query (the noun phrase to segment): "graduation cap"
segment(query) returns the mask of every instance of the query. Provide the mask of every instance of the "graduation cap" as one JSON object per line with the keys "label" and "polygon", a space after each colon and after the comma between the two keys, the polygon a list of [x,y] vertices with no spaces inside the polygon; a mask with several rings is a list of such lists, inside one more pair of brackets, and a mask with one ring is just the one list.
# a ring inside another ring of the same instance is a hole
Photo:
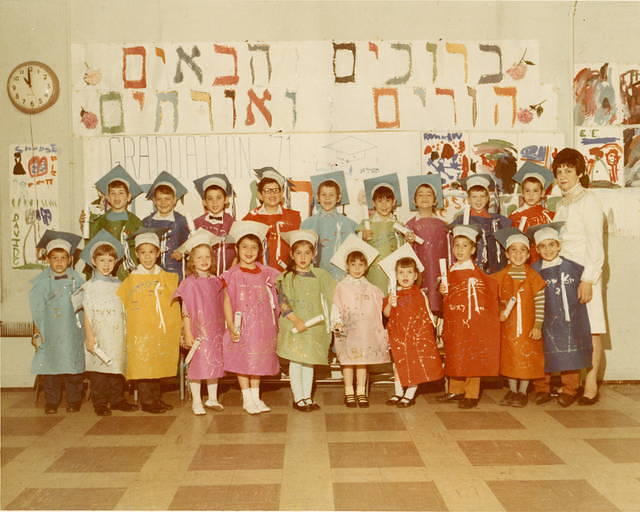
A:
{"label": "graduation cap", "polygon": [[259,169],[254,169],[254,173],[255,173],[259,182],[266,178],[269,178],[275,180],[283,191],[288,180],[278,171],[272,167],[264,167]]}
{"label": "graduation cap", "polygon": [[396,265],[399,260],[405,258],[412,258],[416,263],[419,274],[424,271],[424,266],[414,251],[411,247],[411,244],[403,244],[402,246],[380,261],[379,264],[382,269],[392,282],[395,282],[396,278]]}
{"label": "graduation cap", "polygon": [[164,170],[158,175],[149,188],[146,195],[146,199],[153,199],[156,188],[161,185],[167,186],[173,190],[177,200],[179,200],[188,192],[185,186],[172,175]]}
{"label": "graduation cap", "polygon": [[313,197],[317,199],[319,186],[323,183],[329,181],[336,183],[340,190],[340,200],[337,205],[345,205],[349,204],[348,190],[346,184],[345,176],[343,171],[336,171],[334,172],[329,172],[316,175],[310,177],[311,183],[312,183]]}
{"label": "graduation cap", "polygon": [[227,236],[227,241],[231,243],[237,243],[242,238],[248,235],[255,235],[259,240],[264,241],[269,227],[268,225],[255,221],[237,221],[233,223]]}
{"label": "graduation cap", "polygon": [[82,237],[73,233],[50,230],[46,230],[35,248],[44,250],[46,255],[51,251],[55,249],[64,249],[71,257],[75,252],[76,248],[82,239]]}
{"label": "graduation cap", "polygon": [[490,191],[495,190],[495,182],[493,178],[490,174],[484,173],[480,173],[478,174],[471,174],[464,178],[460,180],[462,186],[465,191],[468,191],[470,188],[478,186]]}
{"label": "graduation cap", "polygon": [[138,184],[121,165],[117,165],[95,183],[96,188],[105,196],[108,194],[108,188],[110,184],[116,181],[124,183],[127,187],[133,199],[142,193],[142,189]]}
{"label": "graduation cap", "polygon": [[475,243],[477,238],[481,233],[481,229],[478,225],[474,224],[451,224],[448,226],[452,233],[453,237],[463,236]]}
{"label": "graduation cap", "polygon": [[315,247],[317,245],[318,237],[317,233],[314,231],[306,229],[298,229],[300,230],[295,230],[281,233],[281,237],[289,246],[293,246],[297,242],[302,241],[306,241],[310,243]]}
{"label": "graduation cap", "polygon": [[216,186],[222,189],[225,193],[227,197],[231,197],[233,193],[233,187],[225,174],[217,173],[213,174],[210,174],[199,178],[193,181],[195,188],[203,200],[208,187]]}
{"label": "graduation cap", "polygon": [[513,180],[521,184],[528,178],[532,178],[535,179],[541,183],[543,191],[547,189],[552,184],[554,180],[553,174],[550,170],[543,166],[527,161],[520,168],[517,173],[513,176]]}
{"label": "graduation cap", "polygon": [[505,228],[500,229],[495,232],[495,237],[502,246],[507,250],[513,243],[521,243],[525,245],[529,248],[530,244],[529,238],[523,233],[515,227],[510,226]]}
{"label": "graduation cap", "polygon": [[367,266],[370,266],[379,254],[379,251],[356,235],[351,232],[338,248],[330,260],[331,263],[343,271],[347,272],[346,262],[349,255],[350,254],[356,251],[361,252],[365,257],[367,262]]}
{"label": "graduation cap", "polygon": [[99,246],[108,245],[114,249],[116,253],[116,261],[120,260],[123,257],[124,249],[121,243],[110,233],[106,229],[101,229],[97,234],[86,243],[79,257],[88,264],[93,266],[93,256],[95,251]]}
{"label": "graduation cap", "polygon": [[551,223],[543,224],[530,227],[527,231],[527,235],[534,240],[536,245],[545,240],[555,240],[560,241],[560,231],[565,222],[553,222]]}
{"label": "graduation cap", "polygon": [[369,209],[373,209],[373,195],[377,189],[384,186],[392,190],[397,206],[401,206],[401,195],[399,181],[397,173],[392,173],[386,175],[369,178],[364,180],[365,193]]}
{"label": "graduation cap", "polygon": [[196,247],[200,245],[206,245],[211,246],[224,242],[224,237],[218,236],[203,228],[198,228],[190,234],[187,240],[175,250],[182,254],[188,254]]}
{"label": "graduation cap", "polygon": [[147,243],[151,244],[155,246],[159,249],[163,248],[162,247],[161,240],[163,236],[168,230],[168,228],[152,227],[141,227],[134,233],[130,236],[133,236],[135,240],[135,246],[136,250],[140,245]]}
{"label": "graduation cap", "polygon": [[421,175],[409,176],[407,179],[408,195],[410,204],[410,210],[414,211],[418,210],[415,204],[415,193],[420,186],[425,185],[429,187],[433,190],[436,201],[436,206],[441,209],[444,205],[442,186],[442,182],[439,174],[427,174],[425,175]]}

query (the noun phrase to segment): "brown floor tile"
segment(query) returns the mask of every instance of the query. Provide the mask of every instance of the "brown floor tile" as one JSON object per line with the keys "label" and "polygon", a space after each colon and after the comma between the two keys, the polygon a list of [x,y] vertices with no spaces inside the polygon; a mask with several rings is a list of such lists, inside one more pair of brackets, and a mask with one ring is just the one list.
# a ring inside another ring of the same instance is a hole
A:
{"label": "brown floor tile", "polygon": [[616,410],[609,410],[597,409],[583,410],[573,409],[571,410],[550,410],[545,412],[567,428],[605,428],[628,427],[639,427],[640,423],[628,416]]}
{"label": "brown floor tile", "polygon": [[614,505],[598,492],[586,480],[547,480],[513,481],[503,480],[505,481],[488,481],[487,484],[507,511],[547,512],[568,511],[593,512],[602,511],[610,512],[618,510]]}
{"label": "brown floor tile", "polygon": [[379,413],[359,411],[350,413],[325,414],[326,426],[328,432],[356,431],[390,431],[407,430],[400,416],[396,413]]}
{"label": "brown floor tile", "polygon": [[1,465],[3,466],[8,463],[12,460],[19,454],[27,448],[24,447],[2,447],[0,450]]}
{"label": "brown floor tile", "polygon": [[46,471],[55,473],[112,472],[135,472],[140,470],[154,450],[154,446],[143,447],[139,446],[120,446],[116,447],[78,447],[66,448],[64,454],[55,461]]}
{"label": "brown floor tile", "polygon": [[3,436],[38,436],[46,434],[47,432],[60,422],[64,420],[64,416],[43,416],[32,417],[2,417],[1,432]]}
{"label": "brown floor tile", "polygon": [[446,411],[436,411],[436,414],[448,430],[485,429],[495,430],[506,429],[524,429],[524,426],[508,412],[492,412],[470,411],[450,412]]}
{"label": "brown floor tile", "polygon": [[640,401],[640,385],[636,384],[621,384],[619,385],[607,385],[606,389],[614,391],[623,395],[636,401]]}
{"label": "brown floor tile", "polygon": [[237,485],[227,486],[223,485],[213,486],[189,486],[179,487],[169,507],[170,510],[279,510],[280,486],[275,484],[255,484],[253,485]]}
{"label": "brown floor tile", "polygon": [[84,435],[161,435],[165,434],[176,418],[175,416],[112,416],[110,417],[103,417]]}
{"label": "brown floor tile", "polygon": [[564,462],[541,441],[533,440],[520,440],[498,441],[474,440],[470,441],[458,441],[458,444],[473,466],[525,465],[544,465],[563,464]]}
{"label": "brown floor tile", "polygon": [[189,470],[227,470],[242,469],[246,470],[255,469],[279,469],[283,467],[284,452],[285,444],[234,444],[216,445],[204,444],[199,447],[190,464]]}
{"label": "brown floor tile", "polygon": [[346,443],[329,443],[330,467],[335,468],[344,468],[351,467],[355,468],[425,466],[413,442],[348,442]]}
{"label": "brown floor tile", "polygon": [[640,463],[640,438],[628,438],[626,439],[585,439],[585,441],[613,462],[616,463]]}
{"label": "brown floor tile", "polygon": [[445,511],[447,508],[441,495],[433,482],[368,482],[364,483],[333,483],[335,510],[357,510],[361,511],[376,510],[415,511]]}
{"label": "brown floor tile", "polygon": [[126,488],[47,488],[43,489],[35,488],[26,488],[18,497],[8,504],[7,509],[20,510],[112,510],[125,492]]}
{"label": "brown floor tile", "polygon": [[206,433],[244,433],[253,432],[257,433],[286,432],[287,428],[287,414],[280,414],[268,413],[270,414],[250,415],[243,414],[241,415],[214,415]]}
{"label": "brown floor tile", "polygon": [[[319,402],[324,405],[331,406],[344,405],[344,388],[342,387],[336,388],[318,393],[317,392]],[[384,389],[371,389],[368,396],[371,405],[378,405],[382,404],[393,394],[390,392],[392,388],[388,391]]]}

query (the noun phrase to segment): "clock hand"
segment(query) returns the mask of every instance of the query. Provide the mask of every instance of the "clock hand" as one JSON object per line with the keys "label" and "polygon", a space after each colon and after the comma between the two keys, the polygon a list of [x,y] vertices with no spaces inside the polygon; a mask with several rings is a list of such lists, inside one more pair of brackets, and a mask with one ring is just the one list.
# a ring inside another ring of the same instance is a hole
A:
{"label": "clock hand", "polygon": [[28,87],[32,87],[31,74],[31,69],[28,69],[28,79],[27,84],[30,86]]}

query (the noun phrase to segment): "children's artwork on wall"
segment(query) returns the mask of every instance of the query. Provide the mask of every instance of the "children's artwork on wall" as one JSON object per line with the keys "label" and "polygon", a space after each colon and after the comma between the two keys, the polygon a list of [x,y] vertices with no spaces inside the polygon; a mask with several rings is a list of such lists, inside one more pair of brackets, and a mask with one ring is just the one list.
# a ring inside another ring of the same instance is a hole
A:
{"label": "children's artwork on wall", "polygon": [[469,157],[467,153],[468,147],[468,135],[464,132],[444,132],[440,133],[432,132],[423,133],[422,170],[429,174],[439,174],[442,180],[444,189],[448,188],[454,183],[458,182],[468,174],[470,165]]}
{"label": "children's artwork on wall", "polygon": [[505,193],[509,194],[513,192],[515,184],[512,179],[513,175],[517,172],[517,160],[518,154],[516,133],[479,133],[473,132],[471,136],[472,160],[472,171],[479,173],[490,173],[495,179],[498,193]]}
{"label": "children's artwork on wall", "polygon": [[623,129],[619,127],[603,127],[601,128],[582,128],[578,130],[577,147],[585,156],[587,165],[587,170],[590,180],[590,186],[601,188],[625,186],[624,158],[624,152],[622,135]]}
{"label": "children's artwork on wall", "polygon": [[31,269],[43,267],[37,258],[35,246],[46,229],[58,229],[58,168],[57,149],[55,144],[12,144],[9,148],[9,162],[13,172],[10,178],[10,206],[9,211],[10,220],[11,269]]}
{"label": "children's artwork on wall", "polygon": [[624,168],[625,182],[627,186],[636,187],[640,187],[640,128],[637,127],[633,128],[625,128],[623,131],[624,157]]}

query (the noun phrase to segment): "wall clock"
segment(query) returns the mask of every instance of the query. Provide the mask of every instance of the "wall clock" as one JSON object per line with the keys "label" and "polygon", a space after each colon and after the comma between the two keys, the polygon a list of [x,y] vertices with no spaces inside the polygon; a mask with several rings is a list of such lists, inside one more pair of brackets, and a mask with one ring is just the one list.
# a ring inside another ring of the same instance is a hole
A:
{"label": "wall clock", "polygon": [[60,86],[58,78],[54,71],[46,64],[36,61],[27,61],[16,66],[9,75],[7,83],[7,93],[14,106],[23,113],[32,114],[38,113],[52,106],[58,99]]}

